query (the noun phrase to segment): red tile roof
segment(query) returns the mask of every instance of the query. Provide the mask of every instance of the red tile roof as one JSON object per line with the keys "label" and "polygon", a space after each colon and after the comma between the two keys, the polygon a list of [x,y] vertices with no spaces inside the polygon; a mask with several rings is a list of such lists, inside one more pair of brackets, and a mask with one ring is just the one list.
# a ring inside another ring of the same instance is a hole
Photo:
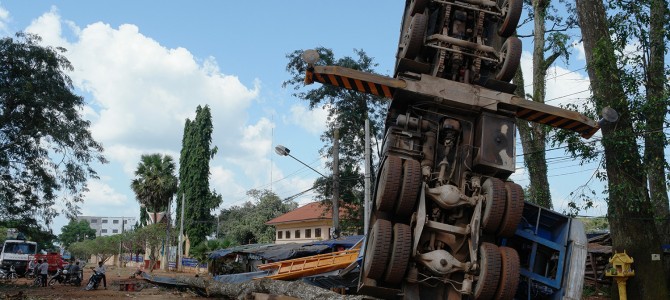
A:
{"label": "red tile roof", "polygon": [[[320,202],[312,202],[287,213],[277,217],[265,223],[265,224],[270,225],[295,222],[308,221],[325,220],[332,219],[332,215],[330,207],[325,205]],[[340,217],[344,214],[343,208],[340,208]]]}

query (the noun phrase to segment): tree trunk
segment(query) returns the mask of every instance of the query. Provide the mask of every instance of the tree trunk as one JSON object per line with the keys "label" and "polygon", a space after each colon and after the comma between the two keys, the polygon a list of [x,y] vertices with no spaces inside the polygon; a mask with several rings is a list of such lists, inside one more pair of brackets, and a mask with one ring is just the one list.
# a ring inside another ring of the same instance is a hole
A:
{"label": "tree trunk", "polygon": [[[524,164],[528,172],[530,183],[528,188],[529,192],[529,197],[528,201],[549,209],[553,208],[551,197],[550,188],[547,175],[548,169],[546,161],[546,126],[542,124],[521,120],[517,120],[520,138],[524,155]],[[550,0],[532,0],[534,16],[533,63],[533,90],[532,101],[544,103],[546,91],[546,71],[550,64],[545,58],[545,19],[546,9],[549,4]],[[525,93],[523,77],[515,78],[517,86],[517,95],[525,98]],[[517,75],[521,74],[520,67]]]}
{"label": "tree trunk", "polygon": [[268,279],[252,280],[241,284],[237,283],[225,283],[194,277],[175,277],[177,283],[185,284],[203,291],[209,297],[222,297],[226,299],[254,299],[253,297],[245,298],[253,293],[262,293],[274,295],[281,295],[303,299],[345,300],[364,299],[371,299],[371,297],[365,296],[345,295],[341,295],[331,291],[304,283],[300,281],[284,281]]}
{"label": "tree trunk", "polygon": [[661,253],[660,242],[653,218],[654,214],[646,186],[646,177],[637,146],[627,99],[625,97],[614,52],[607,25],[605,9],[602,0],[577,0],[577,9],[586,56],[587,67],[596,108],[599,110],[606,106],[610,106],[619,112],[620,117],[617,123],[602,128],[605,163],[608,180],[609,201],[608,213],[614,250],[627,252],[634,260],[635,276],[628,280],[627,289],[630,299],[669,299],[667,283],[661,263],[651,260],[651,254]]}
{"label": "tree trunk", "polygon": [[[670,245],[670,211],[667,184],[665,172],[666,161],[664,151],[665,135],[663,131],[664,121],[668,108],[664,87],[667,82],[664,67],[664,54],[665,46],[664,29],[665,21],[668,16],[668,2],[664,0],[651,0],[650,31],[650,43],[646,90],[647,94],[645,116],[647,117],[644,160],[648,176],[650,195],[658,221],[656,223],[662,243]],[[670,260],[666,260],[665,264],[666,276],[670,276]]]}

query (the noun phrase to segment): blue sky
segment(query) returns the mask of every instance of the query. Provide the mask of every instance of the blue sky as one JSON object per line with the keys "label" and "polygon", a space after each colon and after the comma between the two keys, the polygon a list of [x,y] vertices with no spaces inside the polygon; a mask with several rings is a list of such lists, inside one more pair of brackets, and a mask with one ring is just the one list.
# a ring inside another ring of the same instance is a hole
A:
{"label": "blue sky", "polygon": [[[89,181],[90,190],[82,207],[83,214],[106,216],[138,216],[139,207],[129,186],[141,154],[158,152],[171,155],[178,161],[184,120],[193,117],[197,105],[208,105],[212,108],[214,128],[213,142],[220,150],[211,164],[211,186],[223,195],[223,207],[242,204],[246,200],[245,191],[254,188],[271,188],[282,198],[307,190],[319,175],[289,158],[274,155],[274,145],[281,144],[291,149],[291,154],[323,173],[323,160],[317,152],[322,146],[319,136],[325,126],[325,112],[321,109],[309,111],[306,104],[291,96],[292,90],[282,88],[281,83],[288,78],[285,55],[294,50],[320,46],[332,48],[337,56],[353,55],[353,49],[363,49],[379,64],[378,73],[392,74],[404,1],[240,1],[118,1],[0,1],[0,36],[9,36],[20,30],[41,34],[45,44],[65,47],[75,70],[70,74],[78,92],[86,98],[87,104],[81,114],[91,121],[94,138],[103,143],[109,164],[97,167],[102,179]],[[547,97],[552,105],[583,100],[589,92],[573,94],[588,89],[588,82],[583,70],[583,50],[577,45],[569,65],[553,68],[549,73]],[[564,210],[569,193],[588,181],[596,165],[579,166],[576,161],[556,159],[549,172],[555,209]],[[530,58],[531,40],[525,38],[522,64],[527,82],[531,82]],[[520,157],[516,162],[519,169],[513,178],[525,187],[528,183]],[[584,214],[603,215],[607,209],[601,204]],[[52,227],[57,234],[67,221],[59,216]],[[563,151],[549,151],[549,157],[563,157]],[[300,203],[310,202],[310,194],[298,199]],[[593,188],[600,191],[602,184],[592,182]],[[518,145],[517,154],[523,153]]]}

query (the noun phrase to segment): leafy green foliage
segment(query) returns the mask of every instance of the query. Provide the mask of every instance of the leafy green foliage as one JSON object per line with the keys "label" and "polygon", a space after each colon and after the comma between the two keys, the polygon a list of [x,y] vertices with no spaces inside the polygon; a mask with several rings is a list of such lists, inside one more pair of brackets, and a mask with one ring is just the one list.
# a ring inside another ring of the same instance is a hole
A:
{"label": "leafy green foliage", "polygon": [[[340,135],[340,164],[345,165],[356,164],[363,160],[365,135],[364,130],[365,119],[369,117],[371,126],[371,135],[381,140],[388,103],[386,99],[369,94],[362,93],[328,85],[319,85],[313,88],[306,88],[304,84],[304,77],[307,66],[301,57],[303,50],[297,50],[287,55],[289,62],[286,69],[292,77],[283,83],[283,87],[291,87],[296,91],[293,95],[300,99],[308,102],[311,110],[319,107],[328,111],[327,125],[329,129],[323,133],[321,139],[327,144],[321,149],[322,154],[332,155],[332,128],[339,127]],[[376,73],[374,69],[377,65],[363,50],[354,50],[357,58],[347,56],[336,59],[331,49],[316,47],[321,59],[315,64],[340,66],[371,73]]]}
{"label": "leafy green foliage", "polygon": [[167,155],[163,156],[159,154],[141,155],[141,160],[135,172],[135,178],[131,183],[131,188],[135,193],[140,204],[155,213],[166,211],[170,200],[174,195],[177,190],[177,178],[175,174],[176,167],[172,157]]}
{"label": "leafy green foliage", "polygon": [[228,239],[220,240],[209,240],[201,243],[191,249],[189,254],[192,258],[196,259],[200,262],[207,262],[209,253],[216,250],[228,248],[236,245],[234,242]]}
{"label": "leafy green foliage", "polygon": [[[98,177],[90,164],[107,162],[102,153],[103,147],[94,140],[89,130],[90,122],[81,118],[81,110],[85,104],[84,99],[72,92],[72,81],[65,73],[74,69],[63,54],[65,49],[39,46],[40,39],[37,35],[18,33],[15,38],[7,37],[0,39],[0,175],[0,220],[6,222],[17,221],[21,226],[16,228],[25,232],[29,227],[38,228],[36,218],[41,216],[47,225],[59,212],[55,207],[64,207],[62,212],[72,216],[78,212],[78,204],[83,201],[83,193],[87,191],[87,179]],[[55,206],[57,200],[63,202],[65,206]]]}
{"label": "leafy green foliage", "polygon": [[105,261],[114,255],[119,253],[119,248],[121,236],[119,235],[114,235],[110,236],[102,236],[91,240],[87,239],[80,242],[75,242],[69,245],[68,249],[73,256],[77,257],[87,259],[92,255],[96,255],[99,261]]}
{"label": "leafy green foliage", "polygon": [[[370,122],[372,141],[382,140],[385,119],[389,102],[385,99],[377,96],[328,85],[319,85],[307,88],[304,84],[305,72],[308,66],[301,58],[303,50],[297,50],[287,55],[289,62],[286,69],[292,77],[283,83],[283,87],[291,87],[296,91],[293,95],[300,99],[308,102],[311,110],[319,107],[328,111],[327,130],[320,136],[325,146],[319,151],[323,155],[332,158],[333,129],[338,127],[340,139],[339,148],[340,190],[341,200],[351,205],[343,205],[349,210],[348,215],[353,216],[358,214],[363,197],[364,177],[359,166],[364,159],[365,148],[365,119],[369,118]],[[345,56],[337,59],[332,50],[322,47],[314,49],[319,53],[320,58],[316,65],[340,66],[370,73],[377,73],[374,69],[378,64],[362,50],[354,50],[356,57]],[[331,205],[328,199],[332,199],[332,179],[320,179],[314,183],[321,194],[319,198],[323,200],[324,204]],[[343,220],[341,226],[348,226],[349,220]],[[362,228],[363,217],[357,220]],[[326,166],[332,170],[331,159]],[[375,148],[374,144],[370,147]]]}
{"label": "leafy green foliage", "polygon": [[71,219],[69,223],[61,228],[61,234],[57,237],[63,247],[67,248],[71,244],[75,242],[81,242],[85,240],[95,239],[96,235],[96,230],[91,228],[89,222],[85,220],[78,221]]}
{"label": "leafy green foliage", "polygon": [[277,195],[268,190],[250,190],[246,194],[255,200],[244,203],[242,206],[235,206],[222,210],[220,216],[221,221],[220,230],[224,238],[239,244],[260,243],[270,243],[274,241],[275,232],[274,227],[264,224],[268,221],[292,210],[297,208],[297,203],[291,201],[287,203],[283,202]]}
{"label": "leafy green foliage", "polygon": [[185,218],[184,227],[192,245],[198,245],[206,240],[206,236],[212,233],[215,228],[216,220],[211,211],[220,205],[222,199],[220,195],[209,189],[209,162],[217,152],[217,147],[210,148],[213,129],[210,108],[198,106],[196,110],[196,116],[193,121],[186,119],[180,159],[180,168],[179,173],[180,183],[177,201],[177,219],[179,224],[181,209],[182,197],[186,196],[184,214]]}
{"label": "leafy green foliage", "polygon": [[[164,223],[150,225],[120,234],[108,236],[95,237],[94,239],[88,239],[70,244],[67,248],[75,257],[86,259],[95,254],[100,261],[105,261],[114,255],[119,253],[120,245],[123,244],[123,252],[138,255],[144,253],[145,246],[150,250],[149,257],[151,267],[156,263],[158,251],[163,245],[165,237],[166,224]],[[176,237],[175,233],[170,235],[170,241],[174,241]]]}
{"label": "leafy green foliage", "polygon": [[146,207],[140,207],[140,216],[139,220],[138,227],[142,227],[147,226],[148,222],[149,224],[150,217],[147,211]]}
{"label": "leafy green foliage", "polygon": [[609,223],[605,217],[601,217],[603,218],[578,218],[585,226],[585,230],[587,233],[596,232],[607,230],[609,230]]}
{"label": "leafy green foliage", "polygon": [[[345,165],[340,173],[340,197],[342,204],[339,206],[346,212],[346,216],[342,216],[340,222],[340,228],[341,232],[350,233],[363,234],[363,222],[364,208],[363,204],[364,194],[364,174],[359,170],[359,166],[349,165]],[[317,179],[314,185],[317,189],[318,194],[315,198],[328,207],[332,207],[332,203],[329,196],[332,195],[333,183],[332,178],[324,178],[322,177]]]}

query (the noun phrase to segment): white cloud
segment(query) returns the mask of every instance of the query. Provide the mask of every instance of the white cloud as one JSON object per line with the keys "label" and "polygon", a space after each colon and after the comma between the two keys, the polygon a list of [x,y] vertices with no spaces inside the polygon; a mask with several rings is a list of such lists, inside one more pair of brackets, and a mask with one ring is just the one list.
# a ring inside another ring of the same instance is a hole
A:
{"label": "white cloud", "polygon": [[326,127],[326,123],[328,112],[325,108],[316,108],[312,110],[308,110],[306,107],[299,105],[295,105],[290,108],[290,114],[287,118],[286,123],[293,124],[298,126],[313,134],[318,135],[324,131]]}
{"label": "white cloud", "polygon": [[[77,40],[71,43],[64,40],[61,28],[61,21],[56,9],[51,10],[34,21],[27,30],[41,35],[47,44],[62,46],[68,49],[67,55],[76,69],[71,75],[77,87],[93,95],[92,103],[97,109],[97,117],[92,127],[94,137],[106,146],[120,144],[138,149],[151,148],[178,148],[185,118],[193,118],[196,105],[210,105],[215,123],[215,132],[222,132],[226,129],[240,127],[245,121],[246,115],[245,110],[259,93],[258,87],[248,88],[241,84],[237,77],[222,74],[212,57],[200,65],[190,52],[183,48],[168,49],[140,33],[138,26],[127,24],[114,28],[100,22],[91,24],[80,30],[74,30]],[[227,134],[229,142],[241,137],[241,131],[236,134]],[[70,23],[69,28],[78,29]]]}
{"label": "white cloud", "polygon": [[[549,105],[556,106],[564,105],[569,103],[582,104],[590,95],[590,85],[588,77],[580,72],[571,70],[558,66],[552,66],[547,71],[545,82],[546,82],[546,88],[545,103]],[[521,64],[525,85],[525,92],[532,95],[533,85],[532,55],[528,52],[524,51],[521,60]],[[578,70],[578,67],[573,68]]]}
{"label": "white cloud", "polygon": [[4,35],[8,32],[8,28],[7,24],[10,20],[10,16],[9,11],[8,11],[4,8],[0,6],[0,34]]}
{"label": "white cloud", "polygon": [[88,185],[89,191],[85,193],[86,205],[89,209],[96,209],[104,210],[105,208],[116,207],[121,207],[129,204],[129,199],[125,195],[117,193],[113,188],[106,183],[98,180],[89,180]]}
{"label": "white cloud", "polygon": [[[26,30],[41,35],[45,44],[65,47],[68,51],[66,55],[75,68],[71,75],[76,87],[90,94],[89,105],[82,110],[82,115],[92,121],[92,131],[95,139],[101,142],[105,148],[105,154],[112,163],[121,163],[124,172],[131,178],[141,154],[156,152],[172,155],[178,161],[185,118],[194,119],[196,106],[210,105],[214,129],[213,144],[219,147],[219,155],[242,167],[251,179],[266,171],[269,164],[266,158],[271,147],[271,131],[275,124],[263,118],[253,125],[247,125],[247,111],[252,103],[258,96],[260,89],[260,81],[256,80],[252,88],[244,86],[236,76],[222,74],[214,57],[198,60],[185,48],[166,48],[154,40],[142,34],[136,25],[125,24],[115,28],[101,22],[90,24],[81,29],[71,22],[62,20],[56,8],[36,19]],[[239,187],[232,175],[222,168],[213,166],[213,186],[223,191],[231,185]],[[74,41],[66,41],[62,24],[75,36]]]}
{"label": "white cloud", "polygon": [[585,55],[586,56],[583,42],[579,41],[581,42],[574,41],[576,42],[573,42],[573,47],[578,50],[578,54],[577,58],[580,60],[585,61],[586,59]]}

